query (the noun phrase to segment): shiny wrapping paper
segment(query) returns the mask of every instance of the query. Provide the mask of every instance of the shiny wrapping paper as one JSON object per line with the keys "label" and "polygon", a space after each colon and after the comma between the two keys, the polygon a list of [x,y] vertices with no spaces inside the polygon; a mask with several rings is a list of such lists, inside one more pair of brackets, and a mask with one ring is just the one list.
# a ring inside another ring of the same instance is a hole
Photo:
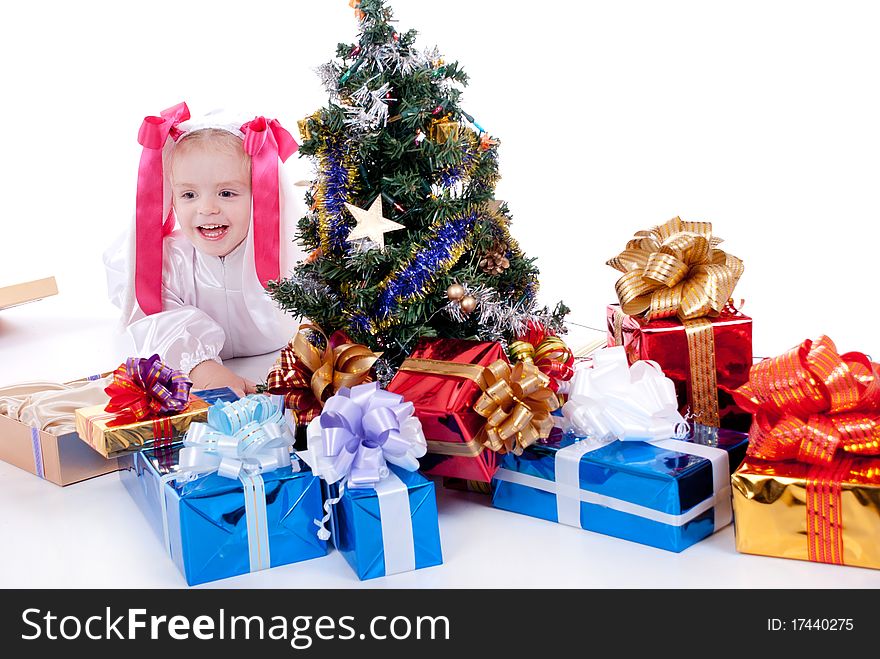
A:
{"label": "shiny wrapping paper", "polygon": [[208,409],[215,401],[235,401],[238,397],[230,388],[221,388],[194,392],[190,395],[190,403],[183,411],[156,419],[128,423],[116,421],[113,414],[107,413],[102,405],[88,407],[76,410],[76,427],[79,437],[106,458],[113,457],[161,444],[173,444],[181,441],[191,423],[206,421]]}
{"label": "shiny wrapping paper", "polygon": [[[388,390],[403,396],[406,401],[413,403],[428,442],[428,454],[420,460],[422,471],[427,474],[489,482],[498,464],[498,456],[495,452],[471,445],[487,421],[473,409],[482,392],[479,386],[471,380],[462,377],[411,372],[400,370],[388,384]],[[499,343],[445,339],[422,341],[410,357],[416,359],[429,359],[455,363],[487,366],[499,359],[507,359]]]}
{"label": "shiny wrapping paper", "polygon": [[[802,560],[817,560],[810,556],[807,502],[811,473],[817,468],[806,464],[786,462],[770,462],[748,459],[732,476],[736,539],[736,547],[739,552]],[[880,458],[857,458],[850,461],[840,476],[840,510],[842,550],[841,564],[880,569]]]}
{"label": "shiny wrapping paper", "polygon": [[[675,383],[680,409],[683,414],[689,405],[689,393],[690,363],[687,337],[684,325],[677,318],[646,321],[641,317],[624,315],[617,304],[607,306],[608,345],[624,345],[631,364],[638,360],[652,360],[658,363],[667,377]],[[740,313],[725,311],[719,317],[710,319],[714,336],[716,376],[721,427],[746,432],[751,422],[751,415],[734,402],[731,392],[746,382],[752,362],[752,319]]]}
{"label": "shiny wrapping paper", "polygon": [[[222,477],[214,473],[183,484],[167,482],[161,494],[165,499],[172,558],[190,586],[250,572],[248,537],[243,487],[240,481]],[[327,554],[327,544],[317,538],[314,520],[322,515],[321,481],[301,462],[294,460],[300,467],[300,472],[287,467],[262,474],[266,494],[269,546],[272,567],[323,556]],[[120,472],[126,488],[135,500],[163,544],[164,538],[160,494],[160,477],[176,469],[179,446],[132,453],[119,459],[128,467]],[[165,548],[154,552],[168,554]]]}
{"label": "shiny wrapping paper", "polygon": [[[376,491],[371,488],[346,488],[339,502],[332,506],[332,524],[334,544],[362,580],[385,576],[385,553],[381,515]],[[442,557],[434,483],[417,472],[411,472],[393,465],[387,465],[407,486],[411,516],[415,570],[442,564]],[[329,497],[336,497],[339,489],[338,484],[329,485]]]}
{"label": "shiny wrapping paper", "polygon": [[[579,463],[580,490],[672,515],[682,515],[713,496],[712,466],[709,460],[637,441],[616,441],[583,456]],[[580,501],[581,528],[675,552],[679,552],[715,532],[714,509],[710,508],[681,525],[668,524],[603,505]],[[557,495],[552,492],[496,478],[492,483],[494,507],[557,522]],[[569,433],[561,438],[529,447],[519,456],[509,454],[502,457],[500,468],[538,478],[551,485],[555,480],[555,453],[577,441]],[[741,463],[749,440],[744,433],[720,429],[716,437],[699,441],[728,451],[731,470]]]}

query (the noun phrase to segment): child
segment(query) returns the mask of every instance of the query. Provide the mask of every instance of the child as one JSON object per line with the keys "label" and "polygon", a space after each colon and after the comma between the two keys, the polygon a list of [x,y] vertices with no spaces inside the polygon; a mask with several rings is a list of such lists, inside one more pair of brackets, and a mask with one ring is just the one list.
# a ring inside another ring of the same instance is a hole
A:
{"label": "child", "polygon": [[285,346],[297,322],[280,311],[264,290],[267,281],[279,279],[298,255],[290,235],[300,214],[286,202],[295,199],[279,166],[298,148],[295,140],[276,122],[259,117],[249,121],[216,112],[192,121],[183,102],[158,116],[145,118],[138,137],[144,147],[138,174],[137,206],[134,230],[114,244],[104,255],[110,300],[123,310],[122,320],[133,338],[138,356],[158,353],[167,364],[188,374],[197,389],[229,386],[241,395],[255,392],[255,383],[230,371],[221,360],[274,352]]}

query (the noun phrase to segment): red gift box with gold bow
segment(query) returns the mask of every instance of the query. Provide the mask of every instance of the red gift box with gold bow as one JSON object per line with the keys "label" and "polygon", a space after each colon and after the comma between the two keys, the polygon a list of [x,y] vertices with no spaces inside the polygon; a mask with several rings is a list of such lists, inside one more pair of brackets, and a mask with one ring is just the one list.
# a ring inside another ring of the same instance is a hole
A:
{"label": "red gift box with gold bow", "polygon": [[722,240],[713,235],[711,222],[686,222],[677,217],[662,225],[636,234],[624,251],[607,263],[623,273],[615,286],[619,303],[607,307],[608,346],[621,345],[625,347],[630,363],[640,360],[654,360],[675,384],[681,413],[689,412],[704,425],[747,431],[752,417],[733,398],[732,392],[746,382],[752,362],[752,319],[733,308],[729,298],[744,269],[741,260],[716,248]]}
{"label": "red gift box with gold bow", "polygon": [[747,459],[732,476],[737,550],[741,552],[835,564],[880,568],[880,366],[858,351],[839,355],[833,341],[824,336],[815,341],[808,340],[783,355],[754,364],[748,382],[735,393],[741,405],[754,413]]}
{"label": "red gift box with gold bow", "polygon": [[420,460],[423,473],[489,483],[498,466],[498,456],[509,452],[518,453],[539,439],[547,437],[553,426],[549,413],[558,407],[556,396],[550,386],[551,380],[532,363],[520,362],[511,367],[500,343],[451,339],[435,339],[421,341],[388,385],[388,391],[402,395],[406,401],[413,403],[428,442],[428,454]]}

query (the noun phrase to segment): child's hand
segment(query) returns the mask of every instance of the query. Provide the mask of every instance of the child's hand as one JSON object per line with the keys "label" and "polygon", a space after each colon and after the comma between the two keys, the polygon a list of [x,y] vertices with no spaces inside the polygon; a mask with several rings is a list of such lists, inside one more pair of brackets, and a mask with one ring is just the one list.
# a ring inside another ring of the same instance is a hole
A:
{"label": "child's hand", "polygon": [[189,376],[193,383],[193,389],[210,389],[224,387],[230,388],[240,397],[256,392],[256,383],[235,373],[226,367],[212,360],[208,360],[199,364],[190,372]]}

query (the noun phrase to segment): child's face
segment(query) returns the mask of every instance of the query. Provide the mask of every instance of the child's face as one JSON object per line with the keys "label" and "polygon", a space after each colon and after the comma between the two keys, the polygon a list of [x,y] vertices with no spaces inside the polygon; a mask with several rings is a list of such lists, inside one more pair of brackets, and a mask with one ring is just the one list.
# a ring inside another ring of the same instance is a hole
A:
{"label": "child's face", "polygon": [[251,185],[247,157],[243,151],[239,154],[226,149],[218,149],[207,144],[184,144],[174,153],[171,165],[171,179],[174,209],[181,229],[197,249],[206,254],[221,257],[230,253],[246,238],[249,227],[251,207]]}

